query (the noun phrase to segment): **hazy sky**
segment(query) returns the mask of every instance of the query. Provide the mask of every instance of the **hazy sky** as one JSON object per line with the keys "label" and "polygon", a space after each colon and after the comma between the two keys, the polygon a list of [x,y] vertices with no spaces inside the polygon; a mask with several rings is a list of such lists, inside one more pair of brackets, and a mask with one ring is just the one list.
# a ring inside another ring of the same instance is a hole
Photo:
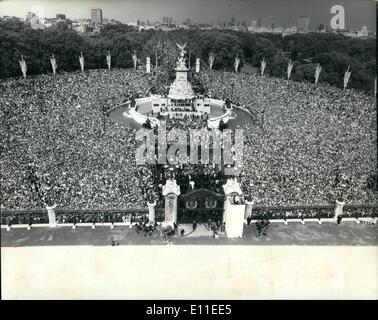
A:
{"label": "hazy sky", "polygon": [[0,0],[0,16],[7,15],[25,18],[27,11],[33,11],[44,12],[45,17],[54,17],[56,13],[63,13],[72,18],[90,18],[90,8],[101,8],[103,12],[103,17],[116,19],[125,22],[135,22],[139,18],[140,20],[161,21],[163,16],[169,16],[180,22],[187,18],[191,18],[193,22],[217,22],[228,21],[234,16],[237,22],[244,20],[248,22],[261,17],[264,25],[270,26],[273,21],[277,26],[287,27],[294,24],[296,16],[307,15],[311,18],[310,26],[315,27],[322,23],[328,26],[331,17],[330,8],[336,4],[341,4],[345,7],[346,29],[359,29],[363,26],[367,26],[369,30],[375,30],[376,20],[375,0],[369,0]]}

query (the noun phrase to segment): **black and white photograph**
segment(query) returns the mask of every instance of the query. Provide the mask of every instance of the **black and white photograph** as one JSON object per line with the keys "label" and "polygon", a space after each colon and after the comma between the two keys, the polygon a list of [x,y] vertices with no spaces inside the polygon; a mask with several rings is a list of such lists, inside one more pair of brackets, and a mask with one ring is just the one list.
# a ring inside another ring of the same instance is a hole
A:
{"label": "black and white photograph", "polygon": [[[4,300],[87,299],[103,300],[258,299],[378,299],[378,224],[376,20],[378,4],[373,0],[1,0],[0,5],[0,111],[1,293]],[[164,312],[151,303],[144,314],[160,315]],[[191,308],[168,316],[190,316]],[[220,314],[233,314],[227,307]]]}

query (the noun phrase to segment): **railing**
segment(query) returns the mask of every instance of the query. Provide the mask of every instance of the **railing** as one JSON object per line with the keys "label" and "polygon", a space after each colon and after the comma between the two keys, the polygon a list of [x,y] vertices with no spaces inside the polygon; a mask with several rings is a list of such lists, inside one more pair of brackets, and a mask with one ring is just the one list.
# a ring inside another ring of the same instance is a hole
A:
{"label": "railing", "polygon": [[11,211],[1,210],[0,221],[1,219],[1,225],[6,225],[25,224],[29,225],[34,224],[44,224],[49,223],[49,219],[46,210],[31,210],[15,211]]}
{"label": "railing", "polygon": [[[252,220],[261,217],[273,220],[276,219],[282,219],[286,220],[293,219],[304,219],[313,218],[317,219],[326,218],[333,218],[335,215],[335,205],[325,205],[323,206],[302,206],[280,207],[253,207],[252,212]],[[378,205],[374,204],[367,204],[363,205],[345,205],[343,209],[343,217],[357,218],[368,217],[373,218],[378,217]]]}
{"label": "railing", "polygon": [[[142,222],[147,219],[148,211],[147,209],[124,209],[116,210],[118,209],[98,210],[81,210],[59,209],[55,209],[55,220],[57,224],[70,223],[74,224],[77,223],[115,223],[128,222],[132,223],[137,222]],[[0,221],[1,219],[1,225],[34,224],[49,224],[49,219],[46,210],[1,210]],[[155,212],[155,221],[160,222],[164,220],[164,211],[158,208]]]}
{"label": "railing", "polygon": [[[60,224],[69,223],[73,224],[78,223],[125,223],[145,222],[149,214],[147,209],[129,209],[83,210],[55,209],[55,223]],[[254,220],[262,219],[277,220],[304,219],[326,219],[335,217],[335,206],[331,205],[323,206],[308,206],[274,207],[253,207],[251,217]],[[2,209],[0,216],[1,225],[11,226],[12,225],[39,225],[49,224],[49,217],[46,210],[6,210]],[[364,205],[345,205],[343,209],[343,218],[351,218],[355,219],[362,218],[378,218],[378,204],[366,204]],[[155,221],[160,222],[164,221],[164,208],[155,207]]]}

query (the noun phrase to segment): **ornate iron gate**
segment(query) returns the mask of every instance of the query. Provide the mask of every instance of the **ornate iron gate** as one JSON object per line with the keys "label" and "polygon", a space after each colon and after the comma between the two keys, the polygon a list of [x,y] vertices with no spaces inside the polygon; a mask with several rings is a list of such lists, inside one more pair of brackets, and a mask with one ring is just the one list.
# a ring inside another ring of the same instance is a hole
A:
{"label": "ornate iron gate", "polygon": [[213,221],[218,221],[222,222],[223,218],[223,208],[224,196],[207,189],[197,189],[199,190],[194,190],[184,195],[181,195],[178,200],[178,214],[177,219],[178,223],[191,223],[195,220],[197,223],[204,223],[209,221],[210,218]]}

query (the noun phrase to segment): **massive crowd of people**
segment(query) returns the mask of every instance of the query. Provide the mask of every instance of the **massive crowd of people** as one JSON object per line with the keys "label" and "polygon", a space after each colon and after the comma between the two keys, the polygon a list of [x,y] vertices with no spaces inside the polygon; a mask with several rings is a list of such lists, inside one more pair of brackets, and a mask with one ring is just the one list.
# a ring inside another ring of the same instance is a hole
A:
{"label": "massive crowd of people", "polygon": [[378,197],[377,183],[372,182],[377,180],[377,128],[376,124],[377,110],[374,96],[353,90],[342,90],[332,87],[322,87],[307,83],[294,82],[276,78],[238,73],[214,72],[202,72],[201,77],[208,92],[224,99],[229,98],[251,112],[253,119],[244,129],[244,167],[241,177],[242,187],[246,192],[251,194],[257,206],[311,205],[334,204],[335,199],[341,197],[348,203],[377,203]]}
{"label": "massive crowd of people", "polygon": [[115,69],[110,71],[100,70],[59,74],[55,76],[41,76],[25,79],[11,79],[0,82],[1,100],[1,134],[3,142],[1,148],[1,181],[2,207],[12,209],[35,209],[44,208],[47,201],[54,202],[63,208],[82,209],[144,208],[146,205],[145,190],[151,186],[151,173],[147,167],[136,168],[135,159],[135,140],[133,131],[112,121],[106,117],[106,112],[118,104],[129,99],[130,95],[145,91],[149,84],[149,80],[142,72],[129,70]]}
{"label": "massive crowd of people", "polygon": [[[154,82],[153,77],[134,70],[115,69],[110,71],[100,70],[41,76],[24,79],[1,80],[0,134],[2,139],[0,163],[1,167],[1,207],[9,209],[43,209],[45,205],[55,203],[66,209],[121,209],[146,208],[146,200],[160,188],[152,166],[137,166],[135,160],[135,131],[111,120],[106,115],[111,108],[129,99],[136,94],[144,95]],[[208,93],[214,96],[228,98],[249,110],[254,120],[244,128],[244,167],[240,178],[243,191],[252,196],[256,206],[314,205],[332,204],[342,195],[347,203],[376,203],[378,199],[376,186],[368,183],[377,176],[376,142],[377,138],[375,98],[353,90],[343,91],[339,89],[246,74],[218,72],[201,72],[200,79]],[[182,128],[198,126],[187,120],[179,120]],[[208,172],[213,173],[213,168],[209,165]],[[175,120],[168,119],[170,127]],[[190,175],[187,166],[185,172]]]}

